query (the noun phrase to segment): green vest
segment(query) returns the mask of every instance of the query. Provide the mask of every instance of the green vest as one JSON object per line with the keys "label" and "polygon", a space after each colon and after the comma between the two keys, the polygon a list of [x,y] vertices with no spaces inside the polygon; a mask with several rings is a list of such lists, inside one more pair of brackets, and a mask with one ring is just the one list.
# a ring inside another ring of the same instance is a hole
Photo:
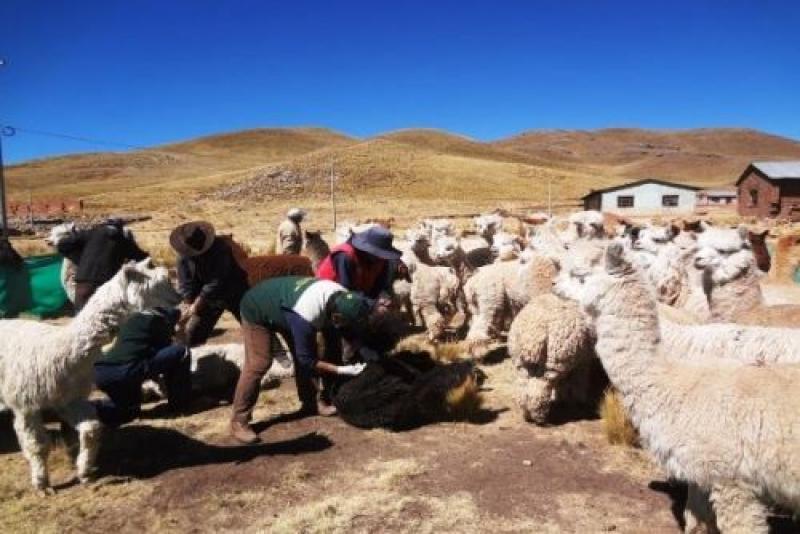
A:
{"label": "green vest", "polygon": [[271,329],[287,331],[289,327],[285,320],[283,310],[293,308],[304,292],[313,284],[320,280],[312,277],[289,276],[268,279],[257,284],[247,291],[241,300],[240,309],[242,319],[250,324],[261,325]]}

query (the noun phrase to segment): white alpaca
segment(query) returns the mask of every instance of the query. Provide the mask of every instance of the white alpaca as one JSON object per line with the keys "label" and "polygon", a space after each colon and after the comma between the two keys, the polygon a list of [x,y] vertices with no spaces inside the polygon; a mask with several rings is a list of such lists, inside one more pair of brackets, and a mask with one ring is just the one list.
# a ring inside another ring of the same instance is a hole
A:
{"label": "white alpaca", "polygon": [[483,214],[473,219],[474,224],[478,235],[488,244],[491,245],[493,241],[493,236],[497,233],[503,230],[503,218],[498,214]]}
{"label": "white alpaca", "polygon": [[582,239],[587,240],[605,238],[604,220],[602,214],[598,211],[590,210],[588,211],[582,211],[571,214],[568,219],[569,223],[569,227],[561,238],[562,241],[568,244]]}
{"label": "white alpaca", "polygon": [[450,219],[438,218],[440,219],[423,219],[422,224],[423,228],[425,228],[429,235],[431,242],[434,242],[437,238],[447,236],[455,236],[455,223]]}
{"label": "white alpaca", "polygon": [[23,453],[30,465],[33,486],[42,491],[50,490],[47,463],[48,448],[47,435],[42,418],[42,410],[52,409],[68,424],[77,430],[79,437],[79,452],[76,463],[78,477],[83,482],[91,476],[97,449],[100,426],[93,407],[87,400],[93,384],[93,364],[101,353],[101,347],[109,342],[120,324],[134,312],[158,306],[175,306],[180,299],[170,284],[166,268],[155,268],[148,259],[136,264],[127,264],[108,282],[99,288],[76,318],[67,325],[57,326],[26,320],[0,320],[0,401],[13,411],[15,430]]}
{"label": "white alpaca", "polygon": [[499,340],[504,329],[508,327],[516,315],[534,295],[549,292],[556,272],[556,264],[545,256],[531,252],[518,260],[496,263],[479,268],[463,287],[471,320],[466,339],[473,357],[480,357],[492,342]]}
{"label": "white alpaca", "polygon": [[410,292],[410,299],[413,310],[415,324],[426,327],[431,341],[440,340],[447,326],[459,309],[463,309],[463,293],[460,280],[454,270],[448,267],[440,266],[430,266],[420,263],[416,267],[412,276]]}
{"label": "white alpaca", "polygon": [[704,270],[703,276],[704,288],[713,320],[720,322],[732,322],[770,326],[796,327],[800,322],[800,305],[783,305],[767,306],[760,285],[760,281],[763,275],[757,267],[756,260],[747,239],[747,229],[740,226],[737,230],[714,228],[709,228],[698,237],[699,249],[695,258],[695,264]]}
{"label": "white alpaca", "polygon": [[508,352],[517,371],[517,399],[526,420],[539,424],[545,424],[553,396],[564,398],[563,388],[569,387],[569,391],[584,395],[582,399],[571,399],[580,402],[587,400],[585,396],[588,391],[587,375],[585,371],[594,357],[594,334],[575,302],[560,298],[548,292],[532,298],[514,319],[508,333]]}
{"label": "white alpaca", "polygon": [[800,379],[800,365],[714,367],[699,367],[666,359],[661,341],[655,299],[640,274],[626,257],[622,244],[614,243],[607,249],[605,270],[590,273],[580,286],[566,289],[579,294],[581,306],[593,322],[597,337],[596,351],[613,384],[621,394],[626,409],[639,432],[644,446],[670,475],[693,484],[689,507],[696,510],[701,496],[696,490],[709,491],[719,526],[725,532],[767,532],[766,510],[759,500],[763,497],[795,511],[800,510],[800,416],[796,409],[800,402],[800,391],[795,387]]}
{"label": "white alpaca", "polygon": [[[244,365],[245,352],[242,344],[233,343],[231,344],[209,345],[202,345],[191,350],[191,379],[193,391],[203,393],[208,392],[225,391],[235,385]],[[294,375],[293,363],[291,358],[280,358],[276,353],[272,364],[262,380],[262,387]],[[273,339],[273,344],[279,340]]]}
{"label": "white alpaca", "polygon": [[[63,256],[61,272],[61,283],[71,303],[75,303],[75,288],[76,284],[75,277],[77,273],[77,265],[68,258]],[[45,240],[48,245],[55,247],[66,238],[74,236],[77,232],[75,223],[71,222],[58,225],[52,228],[49,236]]]}

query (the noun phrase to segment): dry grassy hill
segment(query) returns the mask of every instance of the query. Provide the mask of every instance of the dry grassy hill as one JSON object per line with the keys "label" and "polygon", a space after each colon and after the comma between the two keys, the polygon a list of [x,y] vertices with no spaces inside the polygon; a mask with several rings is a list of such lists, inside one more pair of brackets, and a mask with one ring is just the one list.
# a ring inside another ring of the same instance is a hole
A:
{"label": "dry grassy hill", "polygon": [[701,185],[717,186],[731,183],[749,160],[800,158],[800,142],[752,130],[736,129],[706,129],[679,131],[622,129],[529,132],[489,144],[439,130],[416,129],[395,131],[362,141],[326,129],[298,128],[292,129],[260,129],[210,136],[136,152],[86,154],[37,160],[8,168],[10,198],[25,199],[30,190],[34,197],[82,197],[96,210],[162,210],[185,209],[186,201],[201,198],[234,202],[240,209],[270,201],[285,203],[297,199],[321,201],[328,193],[332,166],[338,178],[337,189],[343,202],[364,202],[446,205],[542,205],[550,187],[555,201],[574,201],[589,189],[633,179],[652,176]]}
{"label": "dry grassy hill", "polygon": [[660,131],[636,129],[607,129],[592,131],[533,131],[491,143],[497,147],[555,162],[594,165],[604,174],[618,176],[622,179],[649,177],[658,177],[702,185],[719,185],[732,183],[749,161],[759,159],[800,159],[800,142],[754,130],[725,128],[727,129],[700,129],[677,131]]}
{"label": "dry grassy hill", "polygon": [[191,192],[203,191],[219,183],[226,174],[264,165],[269,162],[286,160],[326,146],[352,143],[351,138],[330,130],[318,128],[281,128],[277,129],[260,129],[203,137],[185,142],[170,144],[133,152],[100,152],[41,159],[11,166],[7,170],[10,198],[24,200],[31,191],[34,197],[51,197],[72,196],[88,198],[111,193],[126,196],[136,190],[152,188]]}

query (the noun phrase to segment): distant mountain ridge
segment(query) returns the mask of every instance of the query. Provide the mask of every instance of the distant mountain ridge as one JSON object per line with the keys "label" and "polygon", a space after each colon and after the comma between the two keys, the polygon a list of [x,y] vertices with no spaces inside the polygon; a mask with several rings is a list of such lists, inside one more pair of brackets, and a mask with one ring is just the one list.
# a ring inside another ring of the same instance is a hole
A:
{"label": "distant mountain ridge", "polygon": [[325,128],[263,128],[208,136],[132,152],[102,152],[41,159],[10,166],[7,171],[10,198],[76,196],[87,198],[105,194],[111,204],[115,199],[146,199],[155,203],[167,190],[205,196],[219,191],[222,197],[245,201],[268,194],[272,197],[282,194],[281,184],[290,184],[286,195],[323,194],[333,166],[343,190],[362,195],[394,195],[412,198],[444,198],[451,196],[491,198],[533,198],[552,186],[554,198],[577,199],[589,189],[646,177],[655,177],[703,186],[729,186],[751,159],[800,159],[800,142],[751,129],[709,128],[686,130],[652,130],[629,128],[530,131],[488,143],[436,129],[404,129],[360,140]]}

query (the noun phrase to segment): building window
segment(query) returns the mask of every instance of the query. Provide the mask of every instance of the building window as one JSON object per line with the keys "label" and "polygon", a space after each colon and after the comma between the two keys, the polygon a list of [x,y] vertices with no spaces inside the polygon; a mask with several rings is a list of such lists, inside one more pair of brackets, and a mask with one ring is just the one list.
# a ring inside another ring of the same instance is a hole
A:
{"label": "building window", "polygon": [[749,191],[750,199],[750,207],[754,207],[757,206],[758,202],[758,190],[756,189],[752,189]]}
{"label": "building window", "polygon": [[662,207],[677,207],[679,204],[679,195],[662,195]]}
{"label": "building window", "polygon": [[630,208],[634,207],[634,196],[617,196],[617,207],[622,208]]}

